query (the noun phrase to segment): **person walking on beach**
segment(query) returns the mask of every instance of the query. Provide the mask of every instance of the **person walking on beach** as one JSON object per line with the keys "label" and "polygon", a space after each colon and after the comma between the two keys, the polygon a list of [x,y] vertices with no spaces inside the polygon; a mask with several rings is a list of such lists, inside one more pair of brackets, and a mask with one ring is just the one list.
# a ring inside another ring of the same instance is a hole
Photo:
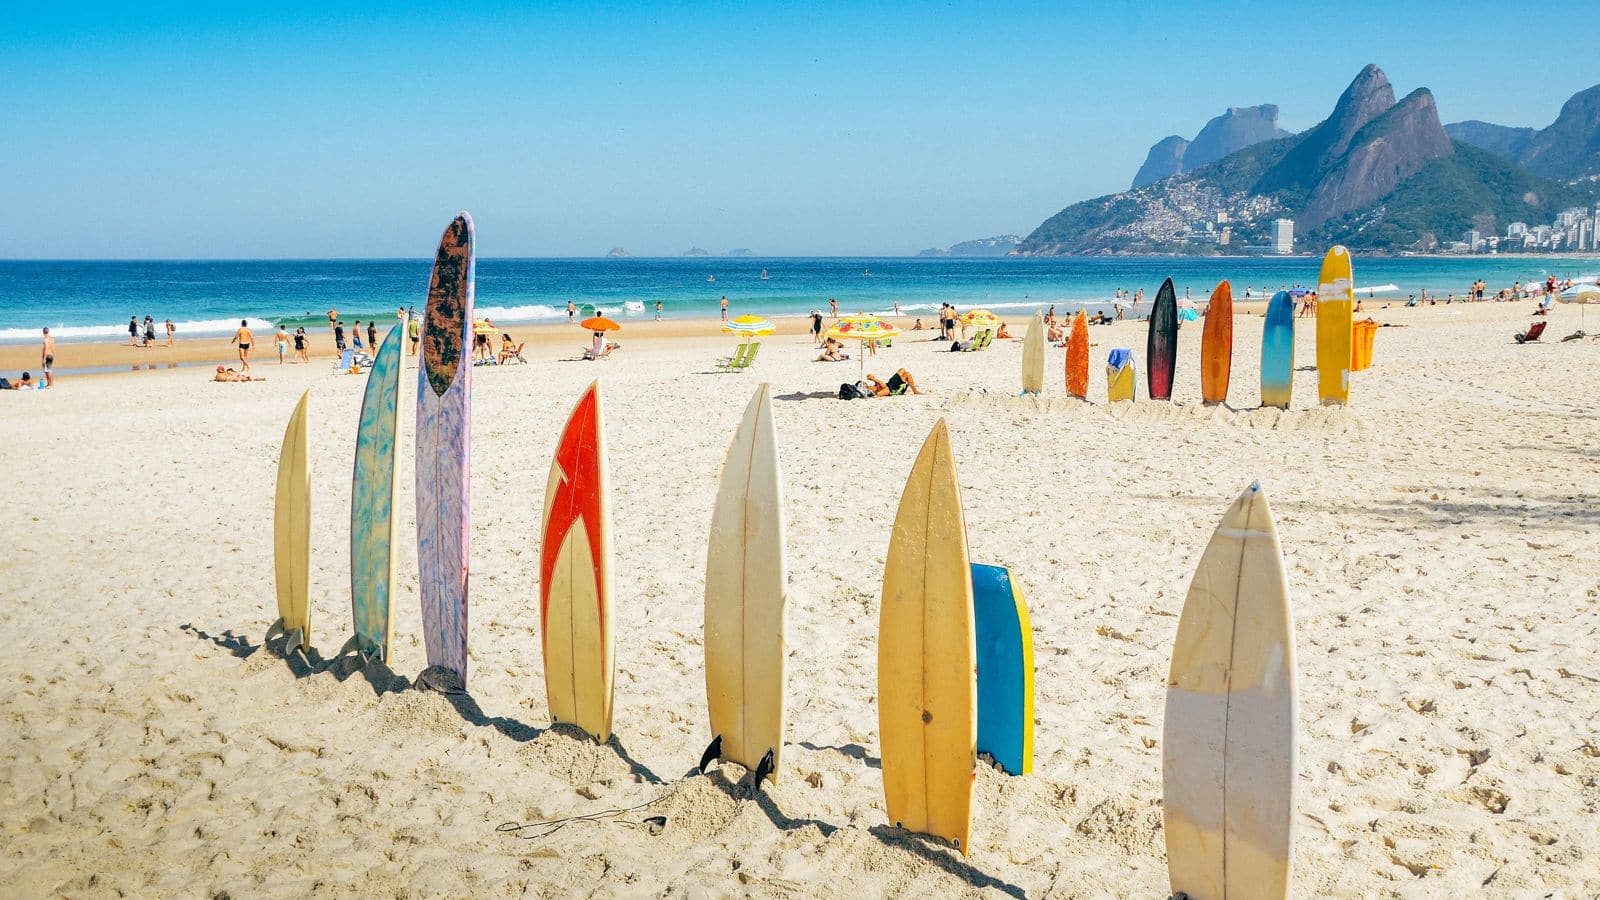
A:
{"label": "person walking on beach", "polygon": [[575,316],[576,308],[575,303],[571,300],[569,300],[566,307],[569,320],[569,325],[575,321]]}
{"label": "person walking on beach", "polygon": [[364,351],[365,346],[362,340],[362,327],[360,321],[356,320],[352,329],[352,341],[353,349],[359,352]]}
{"label": "person walking on beach", "polygon": [[130,316],[130,322],[128,327],[128,331],[130,336],[130,346],[139,346],[138,338],[139,332],[139,328],[138,321],[136,316]]}
{"label": "person walking on beach", "polygon": [[275,338],[275,343],[280,365],[285,364],[288,353],[289,335],[284,325],[280,322]]}
{"label": "person walking on beach", "polygon": [[170,318],[165,321],[165,329],[167,337],[167,346],[170,347],[174,346],[175,326]]}
{"label": "person walking on beach", "polygon": [[367,329],[368,345],[375,354],[378,346],[376,333],[375,320],[368,322]]}
{"label": "person walking on beach", "polygon": [[333,328],[336,349],[341,355],[346,348],[343,322],[335,322]]}
{"label": "person walking on beach", "polygon": [[832,318],[837,319],[838,317],[838,305],[836,300],[832,298],[828,300],[830,308],[830,314]]}
{"label": "person walking on beach", "polygon": [[237,346],[242,371],[248,372],[250,368],[249,361],[249,351],[253,343],[253,336],[247,325],[247,321],[242,319],[239,327],[230,341]]}
{"label": "person walking on beach", "polygon": [[407,329],[410,342],[410,352],[412,356],[416,356],[418,351],[420,339],[420,321],[412,314],[408,320]]}
{"label": "person walking on beach", "polygon": [[330,330],[334,329],[339,325],[337,311],[336,309],[330,308],[327,314],[330,324]]}
{"label": "person walking on beach", "polygon": [[147,315],[144,320],[144,342],[146,347],[153,347],[155,340],[155,328],[153,318]]}
{"label": "person walking on beach", "polygon": [[41,354],[41,364],[43,372],[43,378],[46,388],[53,387],[53,366],[55,350],[55,340],[50,334],[49,327],[44,327]]}
{"label": "person walking on beach", "polygon": [[728,301],[727,296],[723,295],[720,302],[721,320],[726,323],[728,317]]}
{"label": "person walking on beach", "polygon": [[820,310],[813,310],[811,314],[811,329],[815,345],[820,346],[822,342],[822,330],[823,318]]}
{"label": "person walking on beach", "polygon": [[894,314],[897,318],[901,316],[901,312],[900,303],[898,300],[895,300],[893,306],[894,310]]}
{"label": "person walking on beach", "polygon": [[293,337],[294,349],[294,360],[297,362],[309,362],[308,354],[309,338],[306,334],[304,327],[298,327]]}
{"label": "person walking on beach", "polygon": [[655,321],[661,321],[664,307],[664,305],[662,301],[658,299],[655,304]]}

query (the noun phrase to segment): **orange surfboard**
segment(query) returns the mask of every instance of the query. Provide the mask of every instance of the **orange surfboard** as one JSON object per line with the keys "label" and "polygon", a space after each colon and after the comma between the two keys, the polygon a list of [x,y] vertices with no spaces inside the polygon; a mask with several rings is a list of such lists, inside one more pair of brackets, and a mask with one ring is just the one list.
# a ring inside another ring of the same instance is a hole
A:
{"label": "orange surfboard", "polygon": [[1065,374],[1067,391],[1069,395],[1086,400],[1089,381],[1089,341],[1086,312],[1079,310],[1075,315],[1067,343],[1066,364]]}
{"label": "orange surfboard", "polygon": [[1211,295],[1203,329],[1201,349],[1201,383],[1203,401],[1208,404],[1220,404],[1226,402],[1230,377],[1233,334],[1233,321],[1231,287],[1229,281],[1222,280]]}

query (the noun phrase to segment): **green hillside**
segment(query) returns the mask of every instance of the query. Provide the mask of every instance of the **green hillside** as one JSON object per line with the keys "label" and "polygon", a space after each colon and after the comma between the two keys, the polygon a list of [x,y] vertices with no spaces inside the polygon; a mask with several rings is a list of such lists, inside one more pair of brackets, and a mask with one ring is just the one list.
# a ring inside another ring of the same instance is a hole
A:
{"label": "green hillside", "polygon": [[1487,233],[1500,232],[1511,222],[1547,223],[1564,208],[1594,204],[1598,190],[1592,185],[1569,186],[1538,176],[1499,156],[1460,141],[1454,141],[1455,155],[1435,160],[1372,206],[1326,223],[1302,238],[1314,246],[1341,242],[1364,249],[1400,251],[1413,248],[1419,238],[1430,234],[1440,241],[1459,240],[1466,229],[1476,224]]}

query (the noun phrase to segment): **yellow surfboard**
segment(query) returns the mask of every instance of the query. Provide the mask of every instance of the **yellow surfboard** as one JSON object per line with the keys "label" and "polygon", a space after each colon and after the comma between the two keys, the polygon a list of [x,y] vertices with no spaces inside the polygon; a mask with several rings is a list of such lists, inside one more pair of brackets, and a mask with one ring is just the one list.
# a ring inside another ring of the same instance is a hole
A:
{"label": "yellow surfboard", "polygon": [[274,560],[276,589],[279,618],[273,628],[289,635],[284,653],[292,652],[295,647],[307,648],[311,647],[309,598],[308,593],[311,513],[310,464],[308,453],[309,389],[302,396],[288,422],[281,449],[274,507]]}
{"label": "yellow surfboard", "polygon": [[704,610],[704,643],[708,705],[713,744],[707,758],[729,759],[776,782],[781,760],[785,726],[785,611],[787,578],[782,477],[768,384],[762,384],[750,401],[727,452],[713,514],[707,552]]}
{"label": "yellow surfboard", "polygon": [[897,512],[885,565],[878,650],[878,692],[882,770],[889,822],[895,826],[948,839],[968,854],[977,727],[976,652],[972,581],[962,508],[946,423],[941,419],[932,429],[912,467]]}
{"label": "yellow surfboard", "polygon": [[1354,305],[1352,264],[1348,250],[1342,246],[1333,246],[1325,256],[1318,279],[1316,321],[1316,351],[1320,400],[1323,405],[1345,405],[1349,402],[1353,336],[1353,309]]}

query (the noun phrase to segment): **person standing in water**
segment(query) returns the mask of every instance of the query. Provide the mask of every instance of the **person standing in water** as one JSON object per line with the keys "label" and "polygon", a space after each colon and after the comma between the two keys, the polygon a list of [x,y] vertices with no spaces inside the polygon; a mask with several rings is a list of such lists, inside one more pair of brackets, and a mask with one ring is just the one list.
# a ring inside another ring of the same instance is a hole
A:
{"label": "person standing in water", "polygon": [[723,295],[720,302],[721,320],[726,323],[728,317],[728,307],[729,305],[727,297]]}
{"label": "person standing in water", "polygon": [[247,325],[247,321],[242,319],[239,327],[236,331],[230,342],[237,346],[242,371],[248,372],[250,368],[249,359],[249,352],[253,343],[253,336]]}
{"label": "person standing in water", "polygon": [[832,318],[837,319],[838,317],[838,305],[836,299],[830,298],[829,300],[830,314]]}
{"label": "person standing in water", "polygon": [[664,307],[663,302],[658,299],[655,304],[655,321],[661,321]]}
{"label": "person standing in water", "polygon": [[573,300],[569,300],[566,307],[569,320],[569,324],[575,321],[576,306]]}

